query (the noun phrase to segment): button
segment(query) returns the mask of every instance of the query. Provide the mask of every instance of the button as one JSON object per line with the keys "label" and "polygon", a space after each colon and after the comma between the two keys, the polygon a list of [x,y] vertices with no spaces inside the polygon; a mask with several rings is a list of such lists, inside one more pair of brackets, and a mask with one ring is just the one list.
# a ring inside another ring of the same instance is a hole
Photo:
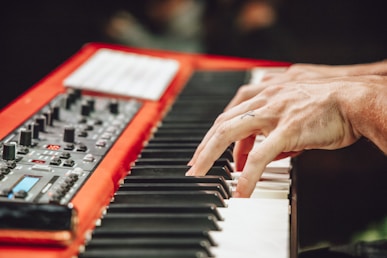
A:
{"label": "button", "polygon": [[105,130],[107,131],[105,132],[112,133],[116,132],[116,127],[111,127],[113,126],[109,127]]}
{"label": "button", "polygon": [[61,183],[60,187],[67,192],[68,192],[68,191],[71,187],[73,185],[66,182],[62,182],[64,183]]}
{"label": "button", "polygon": [[94,121],[94,125],[102,125],[103,123],[103,121],[99,119]]}
{"label": "button", "polygon": [[86,154],[88,155],[84,156],[83,161],[88,162],[92,162],[96,159],[95,158],[92,154]]}
{"label": "button", "polygon": [[69,186],[75,185],[74,184],[76,181],[76,179],[69,177],[68,176],[65,180],[65,183]]}
{"label": "button", "polygon": [[99,147],[105,147],[107,143],[106,142],[105,140],[99,140],[96,142],[96,146]]}
{"label": "button", "polygon": [[76,150],[77,151],[82,152],[86,152],[87,150],[87,146],[81,143],[82,144],[79,144]]}
{"label": "button", "polygon": [[77,122],[80,123],[82,124],[87,123],[87,119],[83,117],[84,118],[82,118]]}
{"label": "button", "polygon": [[59,166],[61,163],[62,162],[60,158],[54,157],[56,158],[53,158],[50,162],[51,165],[54,165]]}
{"label": "button", "polygon": [[6,161],[6,163],[9,169],[12,169],[16,167],[16,161],[14,160],[10,160]]}
{"label": "button", "polygon": [[28,154],[29,150],[30,149],[24,146],[19,146],[17,153],[20,154],[24,155]]}
{"label": "button", "polygon": [[60,154],[60,158],[65,159],[69,159],[71,156],[72,155],[68,152],[63,152]]}
{"label": "button", "polygon": [[94,126],[89,124],[90,125],[86,125],[85,128],[85,130],[90,131],[94,129]]}
{"label": "button", "polygon": [[3,166],[1,167],[0,168],[0,174],[6,175],[10,173],[11,169],[9,167]]}
{"label": "button", "polygon": [[20,199],[25,199],[27,197],[28,193],[24,190],[19,190],[18,192],[14,193],[14,197]]}
{"label": "button", "polygon": [[33,165],[31,169],[34,170],[38,171],[51,172],[52,170],[52,168],[47,165],[38,164],[34,164],[36,165]]}
{"label": "button", "polygon": [[66,159],[68,160],[65,160],[63,166],[70,167],[74,166],[75,163],[74,160],[70,159]]}
{"label": "button", "polygon": [[78,133],[79,138],[80,137],[87,137],[88,135],[88,133],[86,131],[82,130]]}
{"label": "button", "polygon": [[51,197],[49,201],[50,203],[54,203],[56,204],[60,203],[61,198],[62,197],[57,194],[55,194],[52,196]]}
{"label": "button", "polygon": [[65,145],[64,148],[66,150],[73,150],[75,148],[74,145],[74,144],[69,143]]}
{"label": "button", "polygon": [[12,189],[3,189],[1,190],[0,191],[0,197],[8,197],[9,194],[12,194]]}
{"label": "button", "polygon": [[102,139],[106,139],[107,140],[111,139],[112,135],[111,133],[103,133],[101,136]]}
{"label": "button", "polygon": [[79,175],[77,174],[72,173],[67,177],[74,179],[75,181],[79,179]]}
{"label": "button", "polygon": [[73,168],[75,169],[71,172],[70,176],[72,175],[77,176],[78,179],[81,174],[82,176],[83,170],[82,168],[76,167],[78,168]]}

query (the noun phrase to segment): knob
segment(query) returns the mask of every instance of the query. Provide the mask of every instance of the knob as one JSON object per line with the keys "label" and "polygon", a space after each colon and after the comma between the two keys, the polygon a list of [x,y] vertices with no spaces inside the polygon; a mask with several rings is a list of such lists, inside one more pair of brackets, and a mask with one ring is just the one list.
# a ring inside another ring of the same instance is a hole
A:
{"label": "knob", "polygon": [[87,102],[83,102],[81,106],[81,115],[84,116],[89,116],[91,110],[89,104]]}
{"label": "knob", "polygon": [[40,132],[45,132],[46,130],[46,128],[47,120],[45,116],[40,116],[36,118],[35,121],[39,126],[39,128],[38,126]]}
{"label": "knob", "polygon": [[2,156],[3,160],[15,160],[16,158],[16,143],[12,142],[10,143],[5,143],[3,146],[3,152]]}
{"label": "knob", "polygon": [[45,111],[43,115],[46,117],[46,124],[49,126],[53,126],[53,118],[52,113],[51,111],[47,111],[46,113]]}
{"label": "knob", "polygon": [[118,101],[116,100],[112,100],[109,104],[109,110],[111,114],[117,114],[119,113],[118,106]]}
{"label": "knob", "polygon": [[24,128],[20,130],[19,139],[19,144],[23,146],[31,146],[32,142],[32,131],[30,129],[26,129]]}
{"label": "knob", "polygon": [[52,109],[52,119],[56,120],[60,120],[60,107],[58,106],[54,106]]}
{"label": "knob", "polygon": [[64,128],[64,132],[63,139],[64,142],[73,143],[75,140],[75,128],[71,126],[68,126]]}
{"label": "knob", "polygon": [[91,112],[95,111],[95,99],[91,98],[86,100],[88,101],[87,102],[89,106]]}
{"label": "knob", "polygon": [[32,131],[32,138],[34,139],[38,139],[39,137],[39,124],[35,122],[32,123],[28,125],[28,129]]}
{"label": "knob", "polygon": [[63,107],[67,110],[70,110],[72,102],[71,104],[71,97],[70,99],[69,95],[65,95],[64,97],[63,95],[62,102]]}

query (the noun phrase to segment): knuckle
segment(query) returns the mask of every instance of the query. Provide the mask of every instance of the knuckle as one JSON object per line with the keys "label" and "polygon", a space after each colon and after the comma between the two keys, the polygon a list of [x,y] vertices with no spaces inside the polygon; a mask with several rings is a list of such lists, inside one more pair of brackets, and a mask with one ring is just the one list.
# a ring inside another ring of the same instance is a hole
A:
{"label": "knuckle", "polygon": [[218,125],[222,123],[224,120],[225,122],[226,117],[225,119],[225,115],[226,114],[222,113],[218,115],[214,122],[214,124]]}

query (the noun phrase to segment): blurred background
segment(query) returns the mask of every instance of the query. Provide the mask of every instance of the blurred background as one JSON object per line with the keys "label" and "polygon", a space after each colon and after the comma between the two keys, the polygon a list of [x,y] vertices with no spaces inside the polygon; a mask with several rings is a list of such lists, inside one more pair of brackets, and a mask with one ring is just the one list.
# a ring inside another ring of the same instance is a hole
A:
{"label": "blurred background", "polygon": [[335,64],[344,64],[374,61],[386,58],[387,46],[385,0],[326,0],[322,1],[294,0],[155,0],[129,1],[118,0],[110,1],[50,1],[46,0],[34,1],[16,0],[7,2],[0,10],[1,38],[0,42],[1,82],[2,92],[0,107],[4,106],[76,52],[85,42],[96,41],[117,43],[139,47],[165,49],[295,62]]}
{"label": "blurred background", "polygon": [[[130,46],[273,60],[325,64],[351,64],[378,61],[387,58],[387,20],[385,0],[216,0],[152,0],[130,1],[117,0],[111,1],[26,1],[17,0],[6,2],[0,10],[0,41],[1,109],[79,50],[83,44],[93,41],[116,43]],[[300,178],[302,196],[300,215],[302,221],[300,229],[300,245],[306,247],[327,241],[343,243],[375,221],[382,224],[387,210],[384,197],[387,191],[386,158],[367,142],[360,142],[353,147],[335,152],[308,152],[306,156],[311,155],[308,159],[300,161],[300,167],[311,172]],[[354,160],[362,163],[354,174],[352,169]],[[372,169],[373,175],[364,180],[364,174]],[[336,164],[335,171],[331,171],[329,164]]]}

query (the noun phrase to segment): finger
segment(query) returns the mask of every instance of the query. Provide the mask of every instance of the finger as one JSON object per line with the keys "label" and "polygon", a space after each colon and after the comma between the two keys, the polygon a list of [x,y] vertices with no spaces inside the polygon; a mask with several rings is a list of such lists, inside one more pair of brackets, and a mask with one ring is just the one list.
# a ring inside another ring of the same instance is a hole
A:
{"label": "finger", "polygon": [[277,157],[283,150],[284,145],[279,134],[273,131],[267,138],[260,143],[255,145],[249,154],[245,165],[242,173],[239,178],[234,197],[250,197],[254,190],[257,182],[258,182],[267,165]]}
{"label": "finger", "polygon": [[241,87],[240,88],[237,93],[231,100],[224,110],[227,111],[243,102],[248,100],[252,98],[257,95],[265,89],[267,85],[265,84],[254,85],[250,84],[251,85],[245,85]]}
{"label": "finger", "polygon": [[238,171],[242,171],[248,156],[248,154],[253,147],[255,142],[255,135],[251,135],[245,139],[236,142],[234,148],[233,153],[235,165],[235,170]]}
{"label": "finger", "polygon": [[263,101],[256,101],[256,103],[255,103],[251,100],[243,102],[239,105],[234,107],[220,115],[216,120],[214,124],[209,130],[195,151],[193,156],[189,162],[188,163],[189,167],[190,166],[194,165],[197,159],[201,152],[207,145],[209,141],[214,135],[219,128],[220,125],[228,120],[232,119],[241,115],[255,108],[252,108],[256,106],[262,105],[261,102]]}
{"label": "finger", "polygon": [[204,175],[210,168],[215,161],[215,160],[219,158],[224,151],[231,143],[245,138],[260,131],[259,130],[262,121],[257,117],[253,114],[253,110],[240,116],[235,117],[229,120],[220,123],[214,133],[209,139],[197,155],[191,167],[186,174],[189,175]]}

